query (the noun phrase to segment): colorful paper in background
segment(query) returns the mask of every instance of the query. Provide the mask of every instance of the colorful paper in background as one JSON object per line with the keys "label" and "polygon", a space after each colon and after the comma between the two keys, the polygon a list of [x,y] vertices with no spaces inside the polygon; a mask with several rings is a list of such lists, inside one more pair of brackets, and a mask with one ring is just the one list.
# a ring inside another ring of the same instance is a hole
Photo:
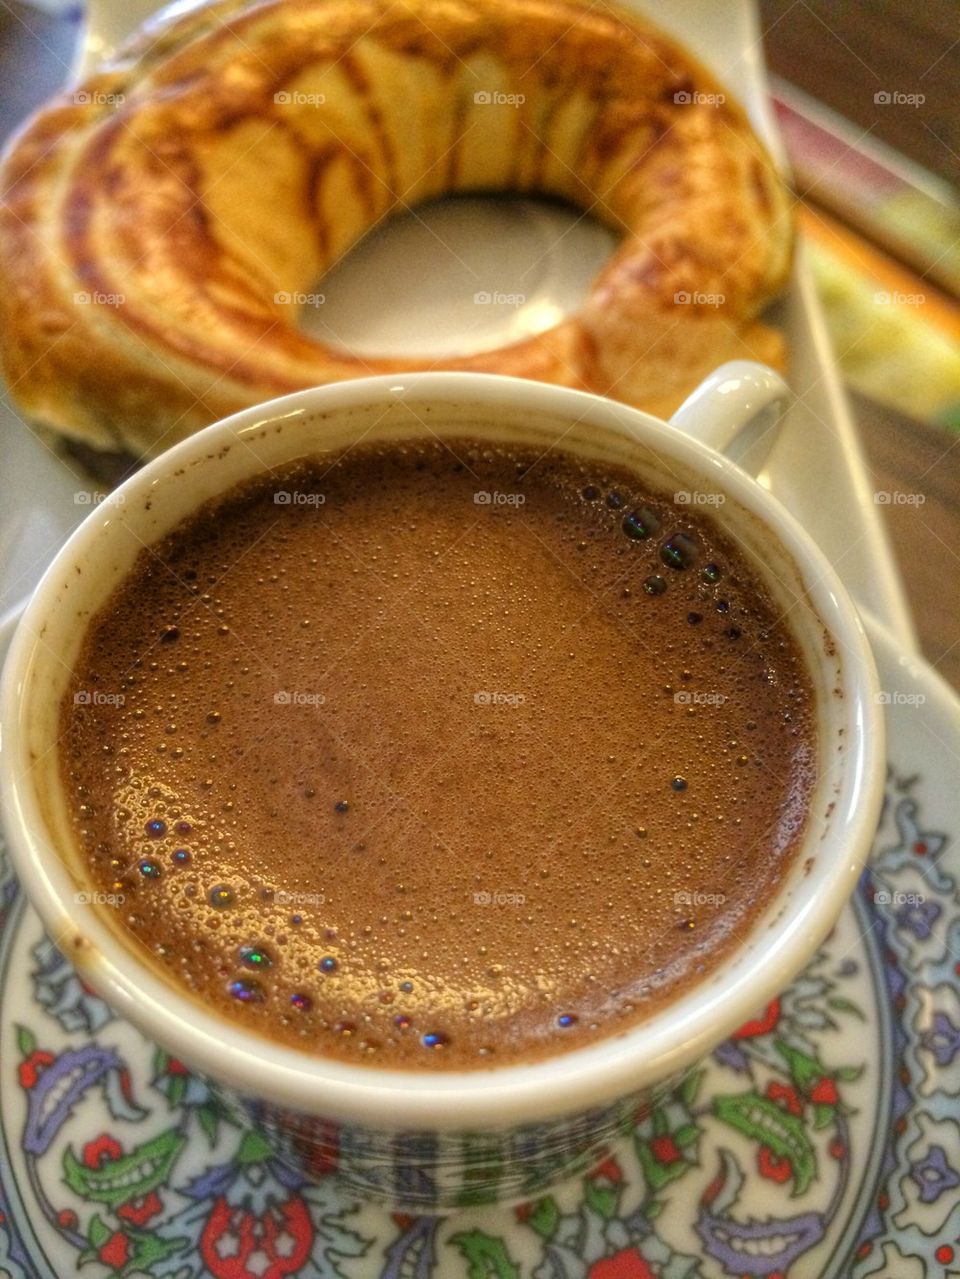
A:
{"label": "colorful paper in background", "polygon": [[960,432],[960,309],[928,284],[819,211],[804,206],[800,212],[800,222],[819,295],[823,303],[834,351],[845,380],[855,389],[911,417]]}
{"label": "colorful paper in background", "polygon": [[877,120],[869,129],[856,126],[776,76],[771,83],[774,107],[792,169],[794,188],[804,199],[799,218],[837,357],[846,380],[859,391],[914,418],[960,430],[960,203],[952,186],[879,140],[875,131],[884,110],[911,110],[909,103],[899,104],[883,89],[873,94]]}

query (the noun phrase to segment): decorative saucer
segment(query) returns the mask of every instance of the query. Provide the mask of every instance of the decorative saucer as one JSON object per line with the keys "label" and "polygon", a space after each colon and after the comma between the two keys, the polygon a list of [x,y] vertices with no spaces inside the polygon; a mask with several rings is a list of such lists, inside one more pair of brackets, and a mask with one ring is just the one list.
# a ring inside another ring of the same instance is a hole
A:
{"label": "decorative saucer", "polygon": [[885,810],[869,868],[831,937],[797,981],[724,1044],[598,1168],[520,1207],[475,1209],[444,1217],[410,1217],[354,1200],[331,1174],[309,1185],[277,1163],[263,1139],[220,1114],[202,1082],[112,1014],[46,938],[0,853],[0,1277],[14,1279],[66,1279],[69,1275],[204,1279],[738,1279],[932,1279],[960,1273],[960,865],[957,765],[960,758],[960,708],[950,692],[923,663],[900,655],[887,631],[870,624],[889,713],[889,775]]}

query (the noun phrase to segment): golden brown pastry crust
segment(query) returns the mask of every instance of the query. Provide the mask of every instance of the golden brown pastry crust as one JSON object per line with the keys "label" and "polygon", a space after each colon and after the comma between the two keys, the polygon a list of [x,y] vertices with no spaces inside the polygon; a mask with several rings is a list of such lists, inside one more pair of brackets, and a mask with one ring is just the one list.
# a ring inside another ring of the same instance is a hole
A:
{"label": "golden brown pastry crust", "polygon": [[[33,116],[8,149],[0,174],[0,298],[4,368],[15,397],[35,421],[95,447],[151,455],[231,411],[305,386],[411,368],[482,370],[542,379],[603,393],[661,414],[669,413],[713,366],[739,355],[781,364],[782,339],[755,318],[783,286],[789,269],[792,225],[786,192],[744,115],[706,71],[675,43],[625,11],[583,0],[232,0],[216,0],[176,18],[154,20],[100,73]],[[581,309],[553,328],[509,347],[452,360],[356,358],[305,336],[275,294],[306,291],[359,236],[388,214],[441,194],[485,190],[547,193],[589,211],[622,232],[622,244],[594,282]],[[520,106],[477,103],[475,93],[523,94]]]}

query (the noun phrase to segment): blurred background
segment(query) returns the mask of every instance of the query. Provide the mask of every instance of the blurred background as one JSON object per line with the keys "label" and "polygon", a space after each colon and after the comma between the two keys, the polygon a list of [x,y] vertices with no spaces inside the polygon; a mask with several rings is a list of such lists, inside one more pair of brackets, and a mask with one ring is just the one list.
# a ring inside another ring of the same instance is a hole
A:
{"label": "blurred background", "polygon": [[[800,220],[818,290],[825,306],[834,350],[850,394],[867,461],[870,485],[876,492],[912,495],[913,501],[888,502],[882,511],[904,579],[923,652],[948,680],[960,688],[960,202],[960,123],[955,86],[960,82],[960,25],[955,0],[926,0],[909,7],[894,0],[759,0],[759,11],[776,112],[801,198]],[[0,139],[64,82],[69,70],[83,20],[82,6],[60,0],[0,0]]]}

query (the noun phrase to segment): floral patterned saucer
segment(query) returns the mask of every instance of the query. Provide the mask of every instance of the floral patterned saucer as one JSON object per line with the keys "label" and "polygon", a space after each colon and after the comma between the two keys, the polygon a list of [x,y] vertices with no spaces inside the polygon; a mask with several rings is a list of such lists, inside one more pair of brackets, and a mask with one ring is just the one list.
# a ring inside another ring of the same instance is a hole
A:
{"label": "floral patterned saucer", "polygon": [[14,1279],[67,1279],[69,1275],[213,1279],[739,1279],[932,1279],[960,1273],[960,810],[960,706],[924,665],[898,655],[889,636],[872,627],[889,712],[890,766],[886,806],[870,867],[827,944],[789,990],[758,1012],[593,1172],[521,1207],[476,1209],[441,1218],[400,1215],[349,1198],[332,1174],[308,1185],[277,1163],[264,1140],[220,1114],[201,1082],[110,1012],[48,941],[0,855],[0,1277]]}

